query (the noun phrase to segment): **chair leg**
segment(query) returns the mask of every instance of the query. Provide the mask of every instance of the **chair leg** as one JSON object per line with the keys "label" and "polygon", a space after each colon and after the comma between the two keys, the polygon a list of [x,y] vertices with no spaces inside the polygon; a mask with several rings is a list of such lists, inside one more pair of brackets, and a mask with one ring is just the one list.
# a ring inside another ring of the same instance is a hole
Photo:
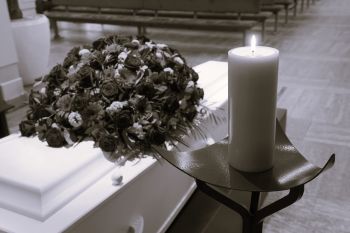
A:
{"label": "chair leg", "polygon": [[57,21],[55,20],[50,19],[50,24],[52,28],[54,31],[54,39],[56,39],[60,38],[59,31],[57,23]]}
{"label": "chair leg", "polygon": [[286,4],[284,5],[285,9],[285,24],[289,23],[288,22],[289,12],[289,8],[288,4]]}
{"label": "chair leg", "polygon": [[303,12],[304,10],[304,6],[305,0],[301,0],[301,3],[300,12]]}
{"label": "chair leg", "polygon": [[137,32],[138,36],[142,36],[142,27],[141,26],[137,26]]}
{"label": "chair leg", "polygon": [[265,21],[264,19],[261,23],[261,41],[264,41],[265,37]]}
{"label": "chair leg", "polygon": [[278,12],[275,12],[274,15],[274,32],[277,32],[278,30]]}
{"label": "chair leg", "polygon": [[297,16],[297,12],[298,0],[294,0],[294,3],[293,14],[295,18]]}
{"label": "chair leg", "polygon": [[247,30],[244,30],[243,32],[242,45],[245,46],[247,34]]}

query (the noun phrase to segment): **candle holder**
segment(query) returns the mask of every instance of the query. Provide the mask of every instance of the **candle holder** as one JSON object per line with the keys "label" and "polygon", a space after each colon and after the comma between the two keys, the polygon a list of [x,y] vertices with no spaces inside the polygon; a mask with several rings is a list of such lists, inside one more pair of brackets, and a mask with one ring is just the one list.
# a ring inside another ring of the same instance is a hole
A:
{"label": "candle holder", "polygon": [[[257,173],[241,172],[231,167],[228,162],[229,159],[227,138],[215,144],[193,151],[186,152],[166,151],[160,148],[155,148],[160,155],[171,164],[196,180],[197,186],[204,193],[238,213],[242,217],[243,223],[243,233],[261,233],[263,226],[263,220],[267,217],[292,204],[299,200],[302,196],[304,191],[304,185],[314,179],[326,170],[332,167],[335,161],[335,155],[333,154],[322,168],[316,166],[312,164],[301,155],[285,134],[277,121],[276,125],[275,158],[274,167],[269,170]],[[251,199],[249,209],[231,199],[220,190],[220,188],[251,192]],[[284,190],[289,190],[289,194],[282,198],[260,209],[258,207],[261,192],[283,191]]]}

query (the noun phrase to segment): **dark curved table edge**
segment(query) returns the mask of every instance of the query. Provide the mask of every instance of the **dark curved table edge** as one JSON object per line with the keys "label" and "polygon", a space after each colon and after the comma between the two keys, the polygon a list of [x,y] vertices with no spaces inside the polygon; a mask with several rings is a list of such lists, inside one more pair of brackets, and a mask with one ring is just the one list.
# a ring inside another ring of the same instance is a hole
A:
{"label": "dark curved table edge", "polygon": [[[295,148],[300,155],[301,156],[309,163],[313,165],[316,169],[320,170],[314,175],[308,179],[304,182],[302,182],[297,185],[282,189],[273,189],[269,190],[257,189],[250,189],[252,190],[234,188],[216,184],[214,184],[205,180],[200,179],[179,168],[170,162],[166,157],[162,155],[161,151],[165,150],[159,147],[152,147],[158,155],[159,155],[169,163],[177,169],[195,179],[203,182],[207,184],[211,185],[215,187],[231,190],[243,191],[256,192],[273,192],[289,190],[296,187],[307,184],[308,183],[316,178],[325,171],[329,169],[334,166],[335,160],[335,154],[333,153],[323,167],[319,167],[314,165],[305,158],[295,147],[291,142],[283,130],[282,129],[277,119],[277,128],[279,128],[275,130],[280,130],[280,132],[284,135],[282,135],[288,142],[290,144]],[[214,143],[221,143],[222,141],[221,139],[221,141]],[[247,172],[242,172],[240,173],[244,174]],[[195,149],[197,150],[202,149],[204,148],[198,148],[200,149]]]}

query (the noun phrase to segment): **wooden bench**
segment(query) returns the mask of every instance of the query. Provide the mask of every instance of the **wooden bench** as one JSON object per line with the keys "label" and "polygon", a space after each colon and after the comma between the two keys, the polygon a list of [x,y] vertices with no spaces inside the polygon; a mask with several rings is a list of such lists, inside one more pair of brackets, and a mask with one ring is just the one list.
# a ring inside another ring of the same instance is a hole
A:
{"label": "wooden bench", "polygon": [[[231,32],[234,31],[243,33],[243,41],[245,41],[245,37],[248,30],[260,23],[255,20],[203,18],[197,17],[198,12],[205,13],[222,13],[226,12],[233,13],[258,13],[260,8],[260,0],[239,0],[235,1],[229,0],[182,0],[178,1],[168,0],[98,0],[100,1],[90,0],[83,1],[79,0],[52,0],[53,7],[44,13],[50,20],[55,32],[55,36],[59,36],[57,24],[57,21],[61,21],[85,23],[111,24],[125,26],[136,26],[140,35],[144,34],[146,27],[183,29],[198,30],[225,31]],[[159,15],[159,12],[172,12],[174,11],[192,13],[194,17],[174,17],[170,15]],[[154,11],[154,15],[144,15],[139,13],[145,10]]]}
{"label": "wooden bench", "polygon": [[[298,0],[262,0],[262,5],[261,10],[263,11],[267,11],[278,12],[282,9],[284,9],[285,15],[285,21],[286,25],[288,23],[289,11],[290,9],[294,9],[294,16],[296,15],[296,11],[297,5]],[[277,19],[277,15],[275,19],[276,21]]]}

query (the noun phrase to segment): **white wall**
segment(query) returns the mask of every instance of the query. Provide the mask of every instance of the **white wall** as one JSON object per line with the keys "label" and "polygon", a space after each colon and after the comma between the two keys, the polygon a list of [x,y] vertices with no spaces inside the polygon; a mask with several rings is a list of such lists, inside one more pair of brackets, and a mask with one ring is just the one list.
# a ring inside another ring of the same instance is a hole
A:
{"label": "white wall", "polygon": [[17,65],[18,59],[11,28],[11,22],[9,16],[7,5],[7,1],[3,0],[0,0],[0,63],[0,89],[2,96],[6,101],[10,101],[19,97],[23,95],[23,91],[22,80],[19,76],[18,66]]}

